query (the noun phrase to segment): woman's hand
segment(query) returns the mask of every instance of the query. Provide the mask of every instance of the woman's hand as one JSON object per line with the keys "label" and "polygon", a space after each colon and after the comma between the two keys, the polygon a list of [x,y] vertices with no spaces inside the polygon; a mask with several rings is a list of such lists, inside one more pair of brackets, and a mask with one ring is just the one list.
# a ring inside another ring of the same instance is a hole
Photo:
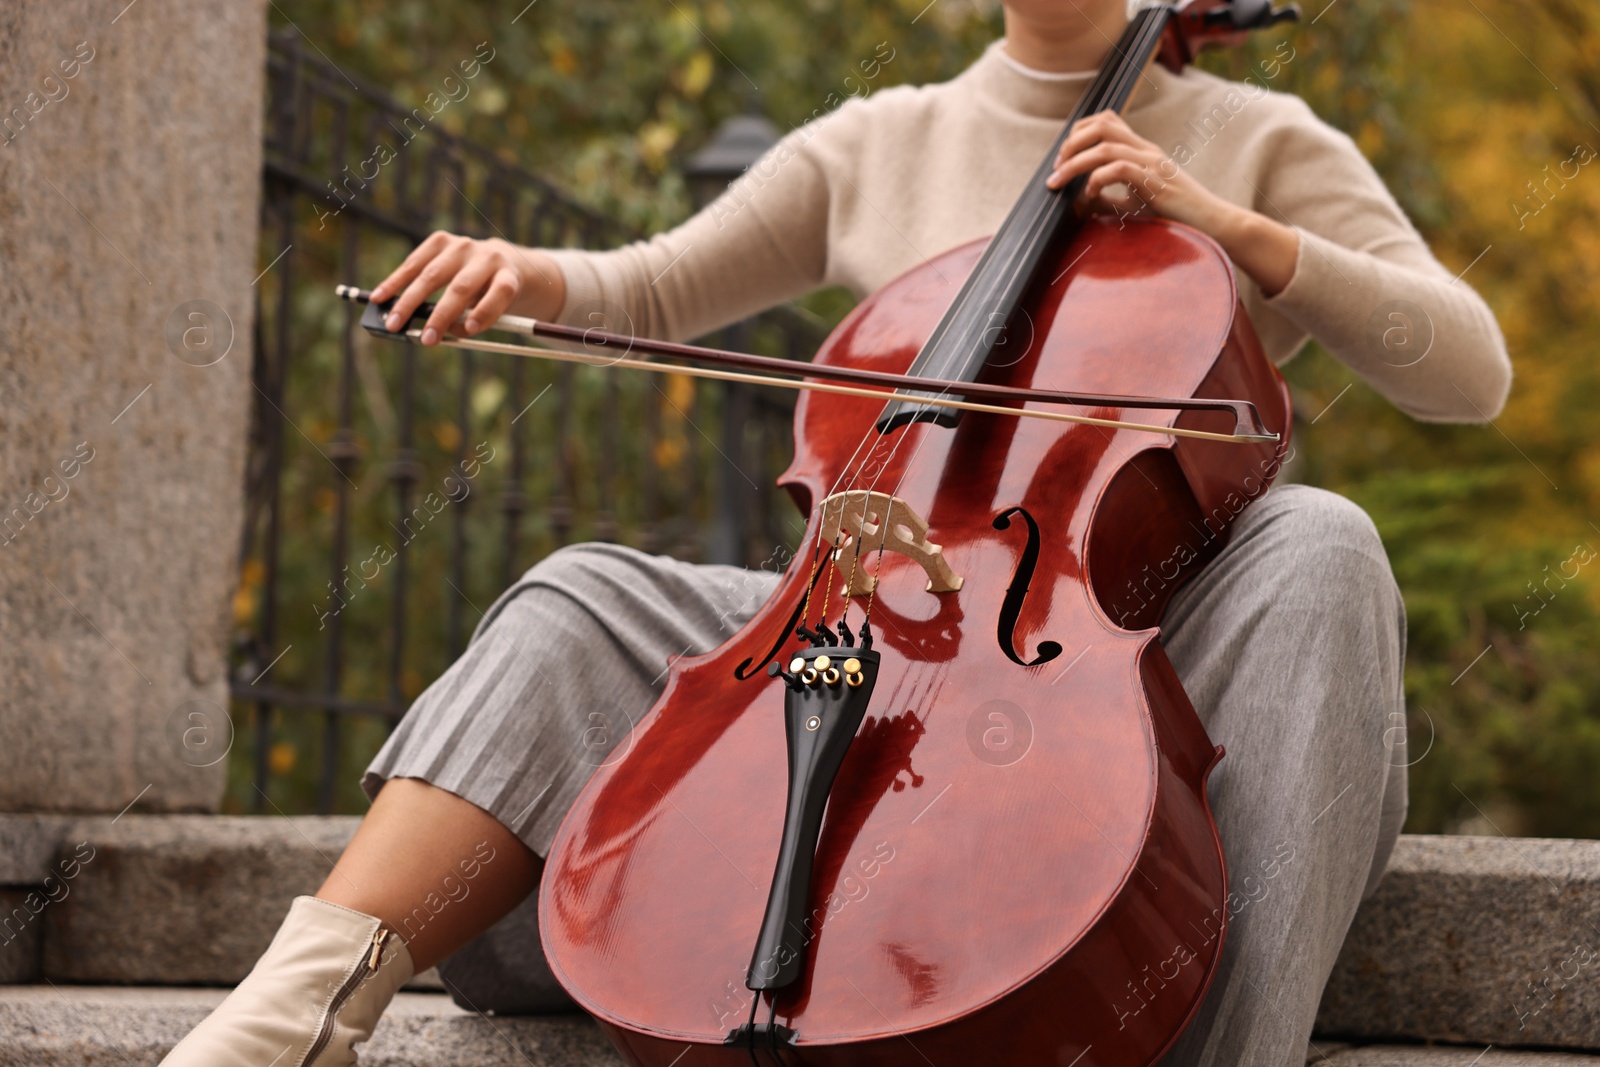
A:
{"label": "woman's hand", "polygon": [[1299,251],[1299,235],[1294,229],[1223,199],[1204,187],[1156,145],[1135,133],[1119,114],[1107,110],[1079,121],[1062,145],[1048,187],[1059,190],[1080,175],[1087,176],[1082,197],[1090,210],[1125,215],[1147,208],[1168,219],[1189,225],[1214,238],[1245,273],[1252,277],[1268,297],[1281,292],[1293,278]]}
{"label": "woman's hand", "polygon": [[496,238],[478,240],[437,230],[418,246],[404,261],[371,292],[376,303],[400,294],[385,324],[391,331],[398,329],[430,294],[445,289],[425,325],[420,340],[423,345],[435,345],[447,330],[469,337],[480,332],[508,312],[538,318],[554,318],[565,303],[565,283],[558,265],[547,254]]}

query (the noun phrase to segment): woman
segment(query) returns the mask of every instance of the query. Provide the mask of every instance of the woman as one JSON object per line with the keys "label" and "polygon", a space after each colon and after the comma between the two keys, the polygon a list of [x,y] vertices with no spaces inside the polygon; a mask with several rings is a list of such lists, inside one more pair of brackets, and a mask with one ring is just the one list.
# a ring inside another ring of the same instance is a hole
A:
{"label": "woman", "polygon": [[[172,1067],[350,1064],[396,987],[480,935],[535,890],[557,824],[607,747],[584,747],[595,708],[635,722],[661,690],[669,658],[711,649],[750,618],[775,583],[772,575],[679,563],[599,544],[560,551],[534,568],[495,603],[463,657],[422,695],[363,778],[373,808],[316,898],[300,898],[253,974],[167,1059]],[[1374,527],[1355,505],[1320,490],[1283,485],[1249,504],[1224,551],[1172,600],[1161,624],[1167,651],[1212,738],[1229,752],[1209,785],[1233,880],[1230,937],[1212,990],[1167,1064],[1299,1065],[1323,986],[1360,899],[1376,885],[1404,818],[1403,607]],[[795,131],[713,205],[674,231],[613,252],[543,251],[434,233],[374,293],[399,298],[391,328],[442,287],[424,344],[451,328],[474,334],[505,313],[689,338],[822,285],[843,284],[864,295],[931,256],[994,231],[1127,21],[1126,0],[1008,0],[1005,37],[951,83],[886,90]],[[1179,76],[1153,67],[1126,115],[1086,119],[1063,145],[1051,185],[1088,175],[1086,195],[1099,210],[1154,212],[1209,233],[1236,264],[1247,309],[1269,356],[1283,363],[1312,335],[1376,389],[1417,419],[1483,421],[1502,408],[1511,373],[1500,332],[1484,302],[1435,260],[1350,140],[1321,123],[1300,100],[1188,70]],[[1409,320],[1431,340],[1422,358],[1390,343]],[[422,908],[454,884],[471,890],[447,908]],[[1132,994],[1118,1013],[1133,1026],[1143,1002]]]}

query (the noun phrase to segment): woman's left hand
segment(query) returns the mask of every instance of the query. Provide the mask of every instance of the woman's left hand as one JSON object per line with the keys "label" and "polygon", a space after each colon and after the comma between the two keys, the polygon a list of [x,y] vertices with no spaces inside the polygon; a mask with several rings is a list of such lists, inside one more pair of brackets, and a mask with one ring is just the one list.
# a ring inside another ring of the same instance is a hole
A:
{"label": "woman's left hand", "polygon": [[1087,175],[1083,198],[1092,211],[1125,214],[1136,212],[1145,206],[1165,217],[1207,231],[1233,207],[1200,185],[1158,146],[1135,133],[1116,111],[1104,111],[1079,121],[1060,148],[1055,169],[1046,184],[1058,190],[1080,175]]}
{"label": "woman's left hand", "polygon": [[1127,215],[1147,208],[1163,217],[1189,225],[1216,239],[1239,267],[1251,276],[1268,297],[1282,291],[1293,278],[1300,245],[1297,231],[1256,212],[1224,200],[1203,186],[1158,146],[1135,133],[1119,114],[1108,110],[1079,121],[1063,143],[1047,186],[1059,190],[1080,175],[1086,175],[1083,199],[1089,210]]}

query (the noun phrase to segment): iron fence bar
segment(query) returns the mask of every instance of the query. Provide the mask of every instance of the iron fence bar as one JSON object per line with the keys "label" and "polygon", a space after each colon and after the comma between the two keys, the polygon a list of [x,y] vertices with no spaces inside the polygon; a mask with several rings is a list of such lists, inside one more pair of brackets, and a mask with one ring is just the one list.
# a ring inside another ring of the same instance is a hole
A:
{"label": "iron fence bar", "polygon": [[661,509],[661,491],[659,475],[659,453],[661,441],[661,417],[660,382],[651,381],[652,392],[645,397],[644,442],[639,451],[638,466],[641,473],[641,506],[638,545],[644,552],[655,552],[661,547],[658,527]]}
{"label": "iron fence bar", "polygon": [[558,372],[559,410],[554,450],[557,473],[557,487],[548,509],[552,530],[558,547],[570,543],[573,521],[575,488],[572,469],[570,448],[575,368],[570,364],[563,364]]}
{"label": "iron fence bar", "polygon": [[[278,604],[277,595],[281,556],[281,482],[285,437],[281,415],[287,373],[289,346],[287,330],[283,328],[291,313],[292,281],[297,260],[293,253],[293,203],[280,189],[266,199],[276,214],[285,251],[279,261],[277,319],[279,326],[274,339],[275,359],[263,382],[256,382],[255,408],[258,422],[267,428],[263,434],[268,456],[266,465],[269,491],[262,598],[260,644],[270,653],[277,641]],[[255,791],[251,799],[253,810],[261,813],[266,805],[272,738],[272,704],[264,702],[255,705]],[[266,411],[263,398],[276,410]]]}
{"label": "iron fence bar", "polygon": [[465,475],[468,433],[471,423],[470,397],[474,366],[473,353],[463,352],[460,359],[460,386],[458,392],[458,427],[454,472],[463,495],[452,506],[452,530],[451,567],[453,588],[448,615],[450,659],[456,659],[463,646],[463,606],[469,599],[466,559],[468,548],[468,535],[466,519],[473,494]]}
{"label": "iron fence bar", "polygon": [[[505,411],[509,472],[502,483],[499,501],[502,520],[501,565],[499,569],[499,589],[509,588],[516,576],[515,566],[518,561],[523,517],[528,509],[529,497],[523,489],[525,474],[525,433],[518,425],[524,411],[525,381],[528,365],[526,360],[513,360],[510,370]],[[504,221],[508,240],[531,243],[519,222],[518,201],[512,180],[503,169],[496,172],[500,198],[499,212]]]}
{"label": "iron fence bar", "polygon": [[[472,497],[465,475],[467,444],[472,421],[471,400],[474,366],[474,353],[463,350],[457,353],[458,376],[457,419],[454,472],[462,487],[462,496],[452,506],[451,556],[450,567],[453,576],[448,614],[448,641],[449,657],[452,661],[458,657],[464,645],[463,631],[464,609],[469,602],[467,569],[468,533],[466,522]],[[449,182],[453,195],[449,199],[453,233],[469,232],[466,205],[468,184],[464,165],[457,156],[449,160],[455,172],[455,182]],[[482,233],[482,222],[474,214],[469,231]]]}
{"label": "iron fence bar", "polygon": [[618,542],[620,533],[619,512],[615,484],[619,474],[619,384],[618,375],[608,374],[603,377],[603,396],[600,433],[601,441],[600,477],[596,480],[597,508],[594,526],[594,539],[605,542]]}
{"label": "iron fence bar", "polygon": [[398,704],[403,698],[403,672],[406,637],[405,611],[409,560],[409,537],[405,525],[410,516],[411,489],[420,479],[420,465],[414,450],[414,412],[417,353],[415,347],[406,345],[401,355],[402,368],[401,407],[398,424],[397,447],[390,467],[398,518],[391,600],[391,659],[389,675],[390,700]]}
{"label": "iron fence bar", "polygon": [[702,379],[692,379],[690,390],[690,410],[677,412],[683,423],[682,431],[685,439],[686,462],[683,467],[680,489],[682,503],[679,516],[677,546],[673,554],[684,558],[705,559],[705,548],[694,535],[694,518],[691,513],[696,497],[695,474],[704,470],[706,459],[705,444],[710,441],[693,417],[695,412],[703,412],[708,405],[700,401],[711,392],[711,386]]}
{"label": "iron fence bar", "polygon": [[[344,606],[352,593],[348,582],[349,504],[348,484],[353,467],[354,449],[352,418],[353,398],[352,392],[354,331],[357,319],[353,308],[345,312],[340,347],[341,356],[337,406],[338,424],[326,450],[338,476],[332,483],[335,512],[328,585],[329,609],[323,619],[326,624],[324,692],[330,697],[339,696],[343,670]],[[324,716],[322,736],[322,772],[319,779],[317,807],[320,814],[331,811],[336,780],[340,733],[338,716],[329,713]],[[345,157],[349,132],[349,108],[344,100],[334,101],[334,158]],[[343,227],[342,267],[347,270],[356,266],[358,228],[347,219]]]}
{"label": "iron fence bar", "polygon": [[528,361],[513,360],[508,388],[507,425],[506,433],[509,449],[509,473],[502,486],[500,505],[502,516],[502,552],[500,574],[500,589],[508,588],[516,576],[514,569],[518,558],[522,517],[528,506],[528,498],[521,488],[524,483],[524,435],[517,425],[524,410],[524,378]]}

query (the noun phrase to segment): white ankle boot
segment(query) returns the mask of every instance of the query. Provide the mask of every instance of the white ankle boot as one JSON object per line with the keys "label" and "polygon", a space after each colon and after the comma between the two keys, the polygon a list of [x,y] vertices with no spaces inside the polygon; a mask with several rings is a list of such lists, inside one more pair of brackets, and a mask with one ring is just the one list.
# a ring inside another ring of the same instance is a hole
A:
{"label": "white ankle boot", "polygon": [[413,962],[403,940],[382,928],[379,919],[310,896],[297,897],[273,942],[251,972],[223,1002],[162,1061],[162,1067],[350,1067],[358,1062],[352,1046],[369,1039],[379,1018],[401,985],[413,976]]}

